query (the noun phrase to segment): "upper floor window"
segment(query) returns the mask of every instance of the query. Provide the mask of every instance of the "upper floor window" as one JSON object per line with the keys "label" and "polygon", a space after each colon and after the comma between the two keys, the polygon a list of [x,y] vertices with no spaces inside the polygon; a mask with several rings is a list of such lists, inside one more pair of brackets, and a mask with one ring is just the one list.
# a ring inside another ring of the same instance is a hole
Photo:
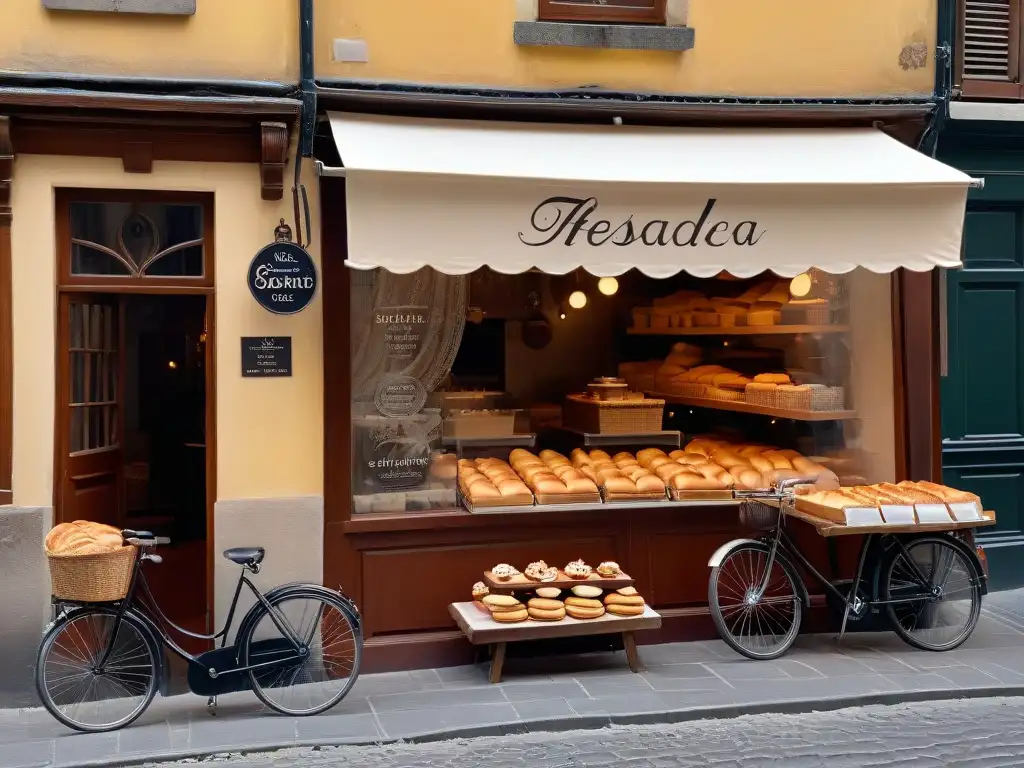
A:
{"label": "upper floor window", "polygon": [[1024,0],[960,0],[960,21],[958,55],[961,91],[967,98],[1024,99],[1021,47],[1021,20]]}
{"label": "upper floor window", "polygon": [[662,24],[666,24],[666,0],[539,0],[539,20],[546,21],[599,22]]}

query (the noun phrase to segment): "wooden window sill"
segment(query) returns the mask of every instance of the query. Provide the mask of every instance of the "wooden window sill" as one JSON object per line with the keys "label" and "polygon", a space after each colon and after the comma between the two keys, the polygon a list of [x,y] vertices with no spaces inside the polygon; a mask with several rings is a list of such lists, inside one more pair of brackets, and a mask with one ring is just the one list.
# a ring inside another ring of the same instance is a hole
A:
{"label": "wooden window sill", "polygon": [[515,21],[513,37],[515,44],[523,46],[554,46],[605,49],[684,51],[694,48],[694,29],[686,26],[668,26],[637,24],[587,23],[543,21]]}

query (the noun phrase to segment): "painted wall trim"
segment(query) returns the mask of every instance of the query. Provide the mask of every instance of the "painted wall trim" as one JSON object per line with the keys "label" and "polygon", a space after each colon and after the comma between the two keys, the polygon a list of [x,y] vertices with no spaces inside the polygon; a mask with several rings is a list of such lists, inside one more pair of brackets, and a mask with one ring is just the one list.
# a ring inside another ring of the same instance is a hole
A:
{"label": "painted wall trim", "polygon": [[949,111],[950,119],[957,120],[991,121],[1002,122],[1024,122],[1024,103],[1004,102],[981,102],[951,101]]}
{"label": "painted wall trim", "polygon": [[12,504],[13,432],[13,352],[12,301],[12,249],[11,226],[12,219],[11,190],[13,179],[14,153],[10,129],[10,118],[0,115],[0,505]]}
{"label": "painted wall trim", "polygon": [[686,51],[694,48],[694,29],[683,26],[666,26],[619,24],[602,24],[540,21],[516,21],[513,30],[514,43],[521,46],[552,46],[634,50]]}
{"label": "painted wall trim", "polygon": [[205,114],[266,115],[298,115],[301,110],[301,103],[298,99],[245,96],[200,96],[164,95],[83,90],[70,90],[66,88],[28,88],[0,86],[0,104],[33,107],[97,109],[122,109],[151,112],[177,112],[188,111]]}

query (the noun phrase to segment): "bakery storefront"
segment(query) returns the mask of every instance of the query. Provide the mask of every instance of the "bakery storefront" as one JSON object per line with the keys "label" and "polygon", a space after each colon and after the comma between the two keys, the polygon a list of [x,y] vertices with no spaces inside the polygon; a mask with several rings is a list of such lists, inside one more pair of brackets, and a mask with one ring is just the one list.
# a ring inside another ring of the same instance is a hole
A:
{"label": "bakery storefront", "polygon": [[[708,612],[708,558],[721,544],[743,533],[731,493],[798,476],[828,486],[938,479],[934,425],[938,376],[937,273],[958,266],[966,194],[972,180],[875,129],[682,129],[426,120],[334,113],[329,118],[343,169],[324,168],[321,176],[325,326],[325,583],[343,585],[365,616],[368,669],[406,668],[465,662],[472,652],[447,611],[494,565],[618,562],[663,621],[641,639],[649,643],[714,635]],[[835,547],[795,529],[821,571],[838,577],[849,570],[856,536]],[[823,598],[814,595],[805,630],[824,627],[830,614]]]}

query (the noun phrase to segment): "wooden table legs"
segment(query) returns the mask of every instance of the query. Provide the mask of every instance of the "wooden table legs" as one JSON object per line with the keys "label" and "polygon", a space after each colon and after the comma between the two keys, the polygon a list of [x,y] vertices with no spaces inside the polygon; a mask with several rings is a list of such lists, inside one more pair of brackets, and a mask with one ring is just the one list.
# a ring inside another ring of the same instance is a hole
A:
{"label": "wooden table legs", "polygon": [[489,680],[492,685],[501,681],[502,671],[506,653],[506,643],[502,642],[491,645],[492,653]]}
{"label": "wooden table legs", "polygon": [[628,664],[632,672],[637,673],[645,671],[645,669],[639,658],[636,645],[634,632],[622,632],[623,642]]}
{"label": "wooden table legs", "polygon": [[[489,645],[491,655],[489,677],[489,683],[494,684],[501,682],[506,652],[506,643],[502,642]],[[640,661],[633,632],[623,632],[622,637],[627,660],[630,670],[635,673],[644,672],[645,668]]]}

